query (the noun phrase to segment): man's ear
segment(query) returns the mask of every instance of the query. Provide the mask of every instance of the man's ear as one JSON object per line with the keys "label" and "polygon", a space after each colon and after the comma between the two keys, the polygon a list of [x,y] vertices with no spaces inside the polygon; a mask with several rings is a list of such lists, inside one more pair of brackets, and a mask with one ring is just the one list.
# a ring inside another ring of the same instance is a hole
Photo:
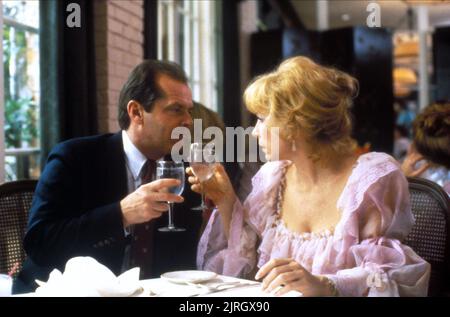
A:
{"label": "man's ear", "polygon": [[144,109],[142,105],[137,101],[133,100],[130,100],[127,105],[127,112],[129,116],[130,120],[130,122],[133,122],[137,124],[142,124],[143,122]]}

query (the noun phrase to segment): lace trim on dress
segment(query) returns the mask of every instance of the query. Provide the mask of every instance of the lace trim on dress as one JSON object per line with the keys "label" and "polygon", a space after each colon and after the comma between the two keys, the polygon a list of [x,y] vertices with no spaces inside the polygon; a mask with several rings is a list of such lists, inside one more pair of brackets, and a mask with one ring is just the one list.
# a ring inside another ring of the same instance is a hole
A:
{"label": "lace trim on dress", "polygon": [[283,234],[287,234],[292,238],[295,240],[299,240],[301,241],[317,239],[328,238],[332,237],[334,233],[334,227],[317,232],[304,232],[300,233],[296,232],[293,231],[288,228],[287,227],[282,219],[279,218],[273,223],[273,227],[278,231]]}

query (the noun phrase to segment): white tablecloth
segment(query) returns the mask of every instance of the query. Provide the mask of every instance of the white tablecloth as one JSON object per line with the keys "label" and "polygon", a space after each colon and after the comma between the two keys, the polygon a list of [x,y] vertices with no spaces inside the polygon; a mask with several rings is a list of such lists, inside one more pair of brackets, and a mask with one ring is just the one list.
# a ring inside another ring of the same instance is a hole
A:
{"label": "white tablecloth", "polygon": [[[218,275],[217,277],[209,281],[201,283],[204,285],[215,286],[227,282],[233,282],[237,281],[242,283],[223,286],[227,288],[219,291],[210,291],[200,286],[175,283],[169,281],[163,278],[157,278],[138,281],[143,291],[132,295],[132,297],[218,297],[273,297],[274,295],[262,291],[260,283],[253,281]],[[17,294],[12,296],[23,297],[48,296],[55,297],[64,296],[74,296],[62,290],[57,292],[45,293],[40,292],[36,293]],[[303,295],[299,292],[291,291],[284,295],[286,297],[298,297]],[[80,294],[75,296],[90,296]],[[113,296],[122,296],[120,295],[110,295]]]}
{"label": "white tablecloth", "polygon": [[[162,278],[158,278],[143,280],[139,281],[144,291],[137,295],[137,297],[189,297],[193,296],[204,297],[269,297],[273,295],[265,293],[261,290],[261,284],[251,281],[218,275],[218,277],[213,280],[201,284],[214,286],[220,283],[232,281],[239,281],[243,282],[243,285],[231,286],[224,286],[228,289],[214,292],[210,292],[199,286],[174,283]],[[19,297],[23,297],[46,296],[41,294],[40,294],[34,293],[19,294],[13,295]],[[246,285],[249,281],[253,285]]]}

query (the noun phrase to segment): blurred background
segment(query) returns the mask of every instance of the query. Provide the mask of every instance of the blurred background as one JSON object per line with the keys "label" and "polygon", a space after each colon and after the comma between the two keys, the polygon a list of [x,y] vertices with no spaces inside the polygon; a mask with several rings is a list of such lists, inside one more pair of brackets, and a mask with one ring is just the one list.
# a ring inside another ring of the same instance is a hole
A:
{"label": "blurred background", "polygon": [[3,61],[0,67],[0,124],[3,132],[0,136],[0,182],[26,178],[38,178],[49,151],[58,142],[74,137],[117,131],[117,102],[120,90],[133,67],[146,58],[168,59],[180,63],[188,74],[194,100],[217,112],[228,127],[253,126],[255,118],[242,106],[242,93],[249,81],[255,76],[272,69],[284,59],[296,55],[305,55],[322,64],[336,67],[352,74],[360,81],[360,92],[353,107],[354,127],[353,134],[361,149],[387,152],[400,159],[404,154],[404,146],[411,137],[411,123],[421,110],[434,101],[450,99],[450,1],[434,0],[395,1],[341,0],[160,0],[156,1],[96,0],[55,0],[37,1],[1,0],[0,21]]}

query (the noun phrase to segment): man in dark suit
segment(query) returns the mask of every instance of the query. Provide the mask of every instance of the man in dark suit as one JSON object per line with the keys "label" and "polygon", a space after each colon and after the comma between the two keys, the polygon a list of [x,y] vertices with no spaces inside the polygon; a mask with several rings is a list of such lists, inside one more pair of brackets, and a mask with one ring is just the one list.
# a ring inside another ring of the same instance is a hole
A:
{"label": "man in dark suit", "polygon": [[[184,71],[175,63],[147,60],[134,69],[122,89],[119,100],[119,122],[122,132],[75,139],[58,144],[51,152],[36,189],[24,243],[27,259],[14,285],[14,293],[32,291],[36,288],[35,279],[47,280],[52,269],[57,268],[63,272],[66,261],[75,256],[91,256],[117,274],[135,266],[141,266],[141,278],[159,277],[162,272],[179,269],[194,269],[197,245],[201,223],[201,214],[190,211],[189,207],[199,202],[175,204],[175,222],[177,226],[187,228],[185,232],[160,232],[156,229],[167,224],[167,201],[179,203],[184,201],[183,197],[168,193],[167,188],[178,184],[176,180],[154,180],[154,162],[170,153],[173,145],[179,140],[170,139],[172,130],[177,127],[189,127],[193,124],[190,112],[193,106],[191,94]],[[190,200],[192,193],[189,186],[185,186],[184,198]]]}

